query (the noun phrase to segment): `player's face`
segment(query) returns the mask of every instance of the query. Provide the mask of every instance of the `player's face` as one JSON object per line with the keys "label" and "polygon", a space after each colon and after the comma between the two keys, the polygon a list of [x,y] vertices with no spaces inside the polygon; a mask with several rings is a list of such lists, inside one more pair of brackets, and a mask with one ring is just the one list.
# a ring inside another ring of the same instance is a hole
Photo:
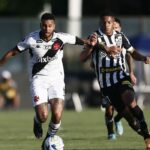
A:
{"label": "player's face", "polygon": [[51,38],[52,35],[55,29],[55,21],[53,20],[42,20],[40,25],[42,33],[44,37],[44,38],[48,39]]}
{"label": "player's face", "polygon": [[112,35],[113,30],[114,26],[114,18],[110,16],[104,16],[102,19],[102,26],[103,30],[106,35]]}
{"label": "player's face", "polygon": [[121,31],[121,27],[119,23],[118,22],[114,22],[114,30],[120,32]]}

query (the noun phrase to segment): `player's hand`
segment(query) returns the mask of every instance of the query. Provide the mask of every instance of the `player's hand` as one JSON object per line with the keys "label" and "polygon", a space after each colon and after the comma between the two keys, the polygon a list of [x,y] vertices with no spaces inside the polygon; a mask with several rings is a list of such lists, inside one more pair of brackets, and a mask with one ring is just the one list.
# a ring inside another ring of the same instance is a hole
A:
{"label": "player's hand", "polygon": [[146,64],[150,64],[150,57],[146,57],[144,63]]}
{"label": "player's hand", "polygon": [[90,38],[90,43],[93,47],[94,46],[96,45],[98,41],[98,37],[96,33],[94,33],[90,36],[89,40]]}
{"label": "player's hand", "polygon": [[107,52],[111,57],[116,58],[116,56],[120,53],[122,49],[116,46],[112,46],[110,47],[106,47],[106,50]]}
{"label": "player's hand", "polygon": [[135,85],[137,81],[136,77],[135,77],[134,73],[130,73],[130,76],[132,85]]}
{"label": "player's hand", "polygon": [[88,39],[82,39],[84,43],[85,44],[90,45],[90,40]]}
{"label": "player's hand", "polygon": [[108,47],[107,50],[108,53],[111,54],[115,55],[116,53],[116,55],[120,53],[122,49],[116,46],[110,46],[112,47]]}

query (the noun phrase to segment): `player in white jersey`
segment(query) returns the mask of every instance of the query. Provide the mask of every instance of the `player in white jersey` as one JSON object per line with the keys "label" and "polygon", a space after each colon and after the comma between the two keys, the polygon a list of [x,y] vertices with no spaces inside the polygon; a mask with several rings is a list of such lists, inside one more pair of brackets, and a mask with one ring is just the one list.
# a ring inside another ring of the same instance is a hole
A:
{"label": "player in white jersey", "polygon": [[[91,44],[93,46],[87,46],[86,45],[85,50],[82,51],[80,56],[82,61],[86,61],[92,54],[92,60],[94,64],[95,70],[103,95],[108,97],[112,104],[119,113],[125,118],[132,129],[134,130],[144,138],[147,149],[150,149],[150,137],[146,121],[145,120],[143,112],[139,107],[136,102],[135,98],[135,94],[131,83],[125,68],[125,55],[126,51],[130,52],[131,56],[136,60],[145,62],[146,64],[150,64],[150,57],[146,57],[138,53],[131,45],[125,35],[116,33],[113,29],[114,21],[114,17],[113,15],[108,13],[101,16],[102,25],[102,29],[99,30],[99,34],[98,35],[94,33],[90,38]],[[121,48],[121,49],[120,53],[117,48],[116,51],[109,53],[105,51],[100,47],[99,42],[102,42],[103,44],[107,44],[108,47],[113,45]]]}
{"label": "player in white jersey", "polygon": [[64,104],[65,87],[64,80],[64,71],[62,62],[63,52],[63,48],[64,44],[72,44],[83,45],[85,41],[75,36],[63,33],[59,33],[55,32],[55,18],[53,14],[48,13],[44,13],[41,18],[40,30],[33,32],[26,36],[24,40],[20,42],[13,48],[6,53],[0,60],[0,65],[4,64],[7,60],[21,52],[28,50],[30,54],[30,76],[31,90],[33,102],[33,105],[35,109],[34,126],[33,130],[36,138],[41,138],[43,134],[42,125],[48,118],[48,102],[51,107],[51,119],[49,125],[48,131],[46,137],[55,135],[61,124],[61,118],[63,110]]}

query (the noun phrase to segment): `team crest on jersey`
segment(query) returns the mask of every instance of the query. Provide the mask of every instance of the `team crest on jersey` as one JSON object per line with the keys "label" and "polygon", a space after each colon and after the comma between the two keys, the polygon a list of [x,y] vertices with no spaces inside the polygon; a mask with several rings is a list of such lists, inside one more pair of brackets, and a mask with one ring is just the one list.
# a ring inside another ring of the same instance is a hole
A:
{"label": "team crest on jersey", "polygon": [[52,47],[52,49],[56,51],[60,49],[61,48],[61,44],[59,42],[55,42]]}
{"label": "team crest on jersey", "polygon": [[40,101],[39,100],[39,96],[34,96],[34,102]]}
{"label": "team crest on jersey", "polygon": [[121,34],[116,34],[115,37],[116,46],[120,47],[121,49],[122,45],[122,38]]}
{"label": "team crest on jersey", "polygon": [[100,51],[100,57],[102,57],[102,58],[107,56],[108,55],[104,52]]}

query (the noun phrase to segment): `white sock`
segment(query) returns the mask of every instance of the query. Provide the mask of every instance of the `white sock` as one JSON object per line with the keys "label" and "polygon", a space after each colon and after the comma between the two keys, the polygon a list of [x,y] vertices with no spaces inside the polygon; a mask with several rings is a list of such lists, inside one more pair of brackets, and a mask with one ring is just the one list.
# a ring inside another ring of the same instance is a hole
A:
{"label": "white sock", "polygon": [[55,124],[52,122],[50,122],[48,130],[48,134],[51,136],[54,136],[60,127],[61,123],[61,120],[60,123],[56,124]]}

